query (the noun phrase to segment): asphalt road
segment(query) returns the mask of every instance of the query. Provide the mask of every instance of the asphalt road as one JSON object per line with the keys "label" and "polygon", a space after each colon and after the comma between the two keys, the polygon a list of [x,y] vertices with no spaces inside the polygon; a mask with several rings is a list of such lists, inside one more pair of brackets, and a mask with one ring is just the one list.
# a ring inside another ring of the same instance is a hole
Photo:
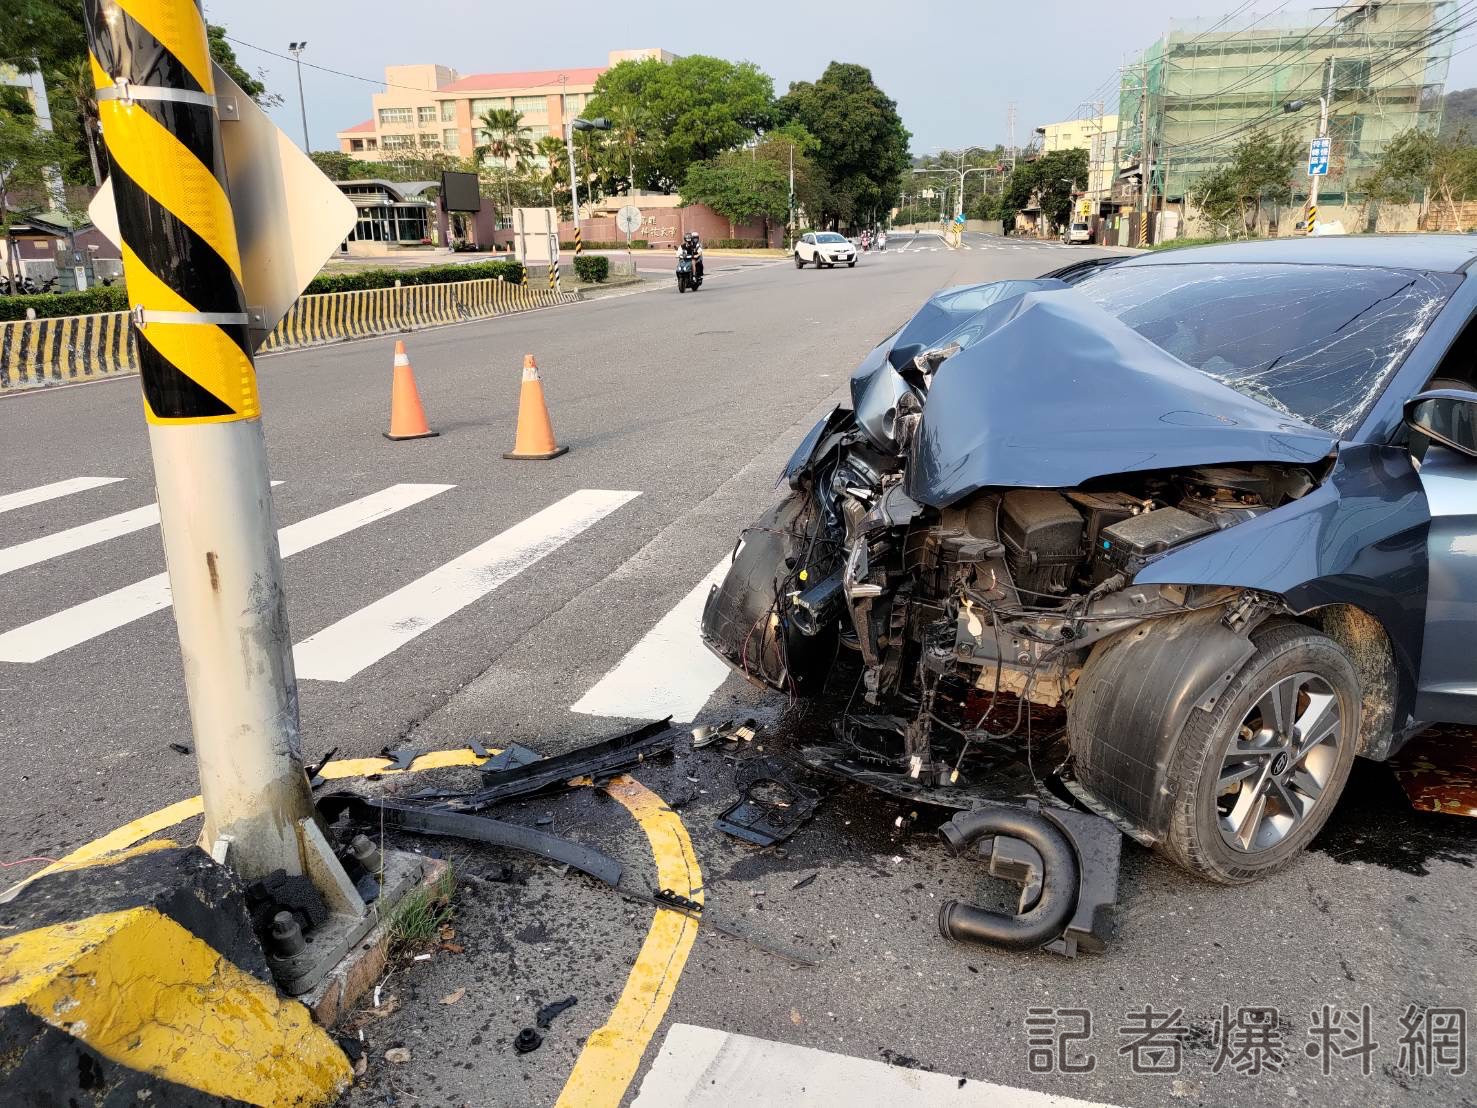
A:
{"label": "asphalt road", "polygon": [[[299,650],[305,753],[369,754],[408,742],[422,749],[515,740],[555,754],[666,701],[692,705],[702,721],[752,713],[768,724],[762,742],[780,748],[825,726],[715,671],[680,633],[703,581],[773,494],[775,475],[800,435],[842,394],[849,369],[931,291],[951,283],[1036,275],[1094,251],[969,234],[958,251],[929,236],[897,236],[853,270],[795,271],[789,261],[716,267],[701,293],[679,298],[667,281],[574,306],[410,335],[407,343],[436,439],[385,441],[391,344],[374,340],[264,359],[259,364],[279,523],[326,530],[319,516],[370,496],[389,514],[320,536],[286,561],[290,621]],[[724,937],[700,936],[665,1019],[965,1077],[1117,1104],[1280,1102],[1355,1104],[1471,1103],[1471,1077],[1398,1069],[1399,1018],[1409,1004],[1475,1007],[1474,836],[1471,823],[1409,813],[1381,767],[1365,767],[1316,850],[1285,873],[1246,890],[1209,888],[1132,847],[1125,858],[1120,934],[1107,955],[1070,960],[955,946],[935,933],[938,902],[977,895],[978,867],[948,858],[932,833],[941,817],[841,789],[783,850],[754,851],[711,829],[713,817],[733,800],[732,761],[713,747],[681,766],[649,766],[637,776],[682,809],[712,904],[781,938],[828,952],[823,966],[801,970]],[[173,621],[165,610],[117,624],[119,607],[97,601],[163,570],[158,533],[150,526],[80,547],[95,529],[48,546],[44,539],[149,506],[153,481],[135,380],[0,399],[1,496],[76,477],[123,479],[0,513],[0,659],[0,689],[0,754],[11,771],[0,804],[0,862],[53,856],[195,791],[194,762],[168,745],[190,739]],[[652,913],[545,867],[459,850],[458,954],[444,952],[393,977],[400,1011],[364,1026],[374,1062],[353,1103],[551,1104],[587,1035],[604,1021],[643,940]],[[622,857],[636,875],[655,879],[642,833],[602,794],[584,790],[524,810]],[[1032,1006],[1091,1011],[1093,1071],[1068,1075],[1029,1064],[1024,1018]],[[1276,1007],[1282,1064],[1253,1077],[1215,1066],[1221,1008]],[[544,464],[507,462],[523,353],[536,353],[564,457]],[[1118,1028],[1145,1005],[1180,1014],[1190,1032],[1179,1075],[1134,1076]],[[1311,1014],[1323,1006],[1372,1009],[1373,1067],[1335,1058],[1329,1074],[1304,1052]],[[468,556],[478,563],[477,583],[427,626],[423,609],[440,566]],[[578,995],[537,1053],[515,1056],[508,1044],[539,1003]],[[553,509],[560,519],[493,566],[482,544]],[[413,1048],[404,1068],[377,1061],[395,1043]],[[596,513],[582,489],[639,495],[603,498]],[[511,861],[513,882],[474,879],[499,876],[494,861]]]}

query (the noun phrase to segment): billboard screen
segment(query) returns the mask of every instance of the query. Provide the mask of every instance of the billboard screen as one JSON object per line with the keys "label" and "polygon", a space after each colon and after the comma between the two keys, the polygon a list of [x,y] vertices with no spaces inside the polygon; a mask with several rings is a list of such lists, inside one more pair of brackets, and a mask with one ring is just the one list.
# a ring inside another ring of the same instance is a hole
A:
{"label": "billboard screen", "polygon": [[480,210],[481,204],[478,176],[472,172],[442,172],[441,185],[442,206],[448,211],[474,212]]}

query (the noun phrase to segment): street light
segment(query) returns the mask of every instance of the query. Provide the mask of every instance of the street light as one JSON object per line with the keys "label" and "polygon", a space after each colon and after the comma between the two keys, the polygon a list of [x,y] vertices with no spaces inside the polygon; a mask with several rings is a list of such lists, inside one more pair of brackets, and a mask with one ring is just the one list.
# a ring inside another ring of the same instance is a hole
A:
{"label": "street light", "polygon": [[[1320,109],[1320,116],[1317,136],[1321,139],[1327,139],[1330,100],[1333,92],[1333,56],[1328,56],[1325,60],[1324,89],[1323,94],[1317,97]],[[1320,174],[1311,174],[1308,203],[1308,214],[1313,216],[1316,212],[1320,180]],[[1292,114],[1302,110],[1309,103],[1307,99],[1300,98],[1284,102],[1283,107],[1284,114]],[[1305,217],[1305,231],[1311,235],[1315,220]]]}
{"label": "street light", "polygon": [[572,212],[577,241],[580,241],[580,225],[578,187],[576,177],[576,162],[572,136],[575,130],[584,131],[598,130],[603,131],[611,131],[611,122],[602,116],[594,119],[577,118],[567,122],[565,126],[565,135],[571,181],[571,192]]}
{"label": "street light", "polygon": [[289,43],[289,50],[296,62],[301,117],[303,132],[303,147],[305,154],[311,151],[302,81],[301,60],[301,54],[308,44],[306,40]]}

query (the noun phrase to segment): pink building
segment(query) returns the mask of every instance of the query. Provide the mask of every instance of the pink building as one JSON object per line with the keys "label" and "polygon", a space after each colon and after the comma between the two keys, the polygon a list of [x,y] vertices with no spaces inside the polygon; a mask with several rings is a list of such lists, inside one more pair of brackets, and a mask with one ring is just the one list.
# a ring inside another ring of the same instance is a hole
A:
{"label": "pink building", "polygon": [[607,66],[462,76],[448,67],[431,64],[390,66],[385,69],[386,91],[372,95],[372,118],[336,133],[342,151],[369,161],[383,160],[416,148],[467,156],[486,141],[476,122],[488,109],[510,109],[520,113],[534,143],[547,134],[562,135],[565,122],[581,113],[601,73],[621,61],[654,58],[670,62],[676,56],[658,48],[610,51]]}

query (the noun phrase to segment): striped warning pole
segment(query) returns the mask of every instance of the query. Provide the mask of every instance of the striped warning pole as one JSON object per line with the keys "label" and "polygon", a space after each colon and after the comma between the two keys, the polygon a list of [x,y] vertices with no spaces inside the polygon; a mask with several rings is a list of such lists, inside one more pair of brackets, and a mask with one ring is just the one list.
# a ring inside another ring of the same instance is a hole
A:
{"label": "striped warning pole", "polygon": [[548,275],[548,291],[553,292],[561,292],[560,281],[559,248],[557,229],[550,233],[550,246],[551,262]]}
{"label": "striped warning pole", "polygon": [[204,18],[193,0],[88,0],[84,3],[91,68],[111,172],[169,576],[182,654],[205,813],[203,841],[248,881],[284,868],[290,875],[304,872],[299,825],[314,818],[300,750],[296,685],[242,282],[242,266],[223,165],[219,118]]}
{"label": "striped warning pole", "polygon": [[577,259],[583,253],[582,232],[580,226],[576,225],[574,229],[574,254]]}
{"label": "striped warning pole", "polygon": [[1316,202],[1310,201],[1306,206],[1304,226],[1304,232],[1307,236],[1313,234],[1316,222],[1317,214],[1317,207]]}

